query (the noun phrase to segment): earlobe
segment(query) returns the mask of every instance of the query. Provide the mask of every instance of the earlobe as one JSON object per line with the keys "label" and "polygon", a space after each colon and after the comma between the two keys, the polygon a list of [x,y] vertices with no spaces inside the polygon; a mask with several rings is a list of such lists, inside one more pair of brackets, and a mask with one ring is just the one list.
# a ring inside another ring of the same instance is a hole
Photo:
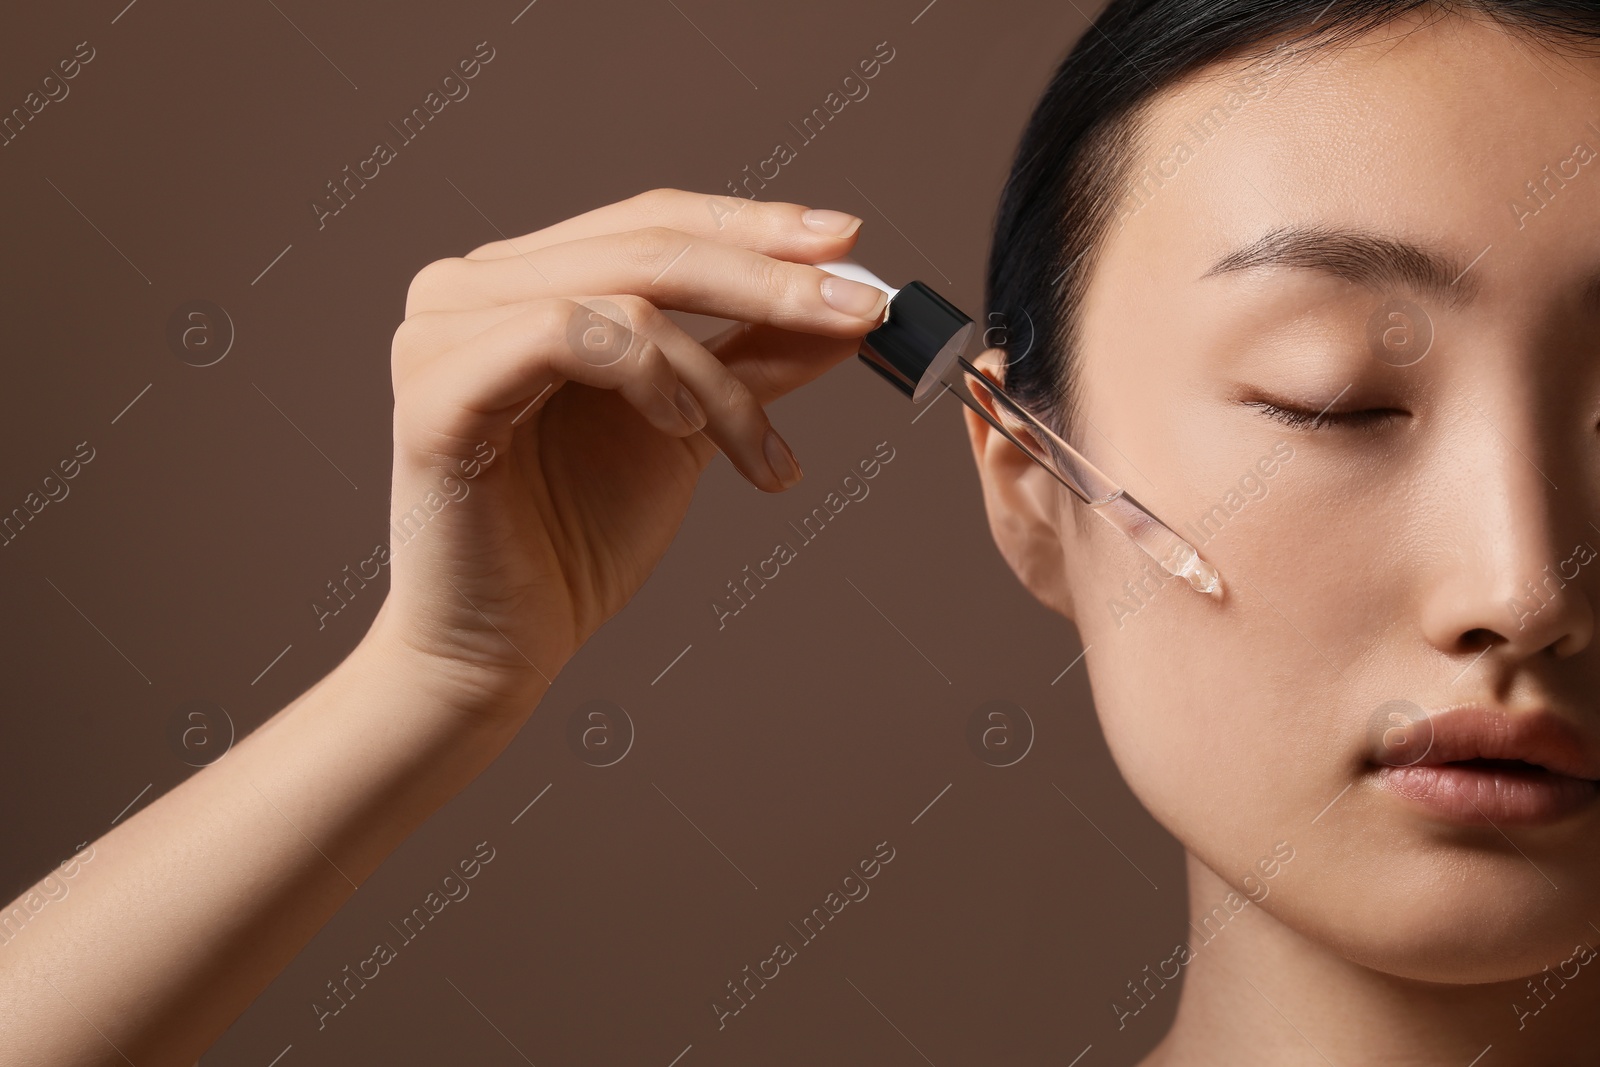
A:
{"label": "earlobe", "polygon": [[977,413],[964,407],[963,414],[982,486],[991,532],[1002,556],[1034,598],[1071,620],[1074,616],[1066,562],[1066,540],[1076,536],[1076,526],[1071,520],[1071,501],[1057,481]]}

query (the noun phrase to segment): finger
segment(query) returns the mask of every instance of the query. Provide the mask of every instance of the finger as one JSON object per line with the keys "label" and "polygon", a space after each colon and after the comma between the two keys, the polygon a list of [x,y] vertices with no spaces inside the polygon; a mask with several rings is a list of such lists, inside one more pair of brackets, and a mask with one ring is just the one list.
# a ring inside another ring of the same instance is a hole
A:
{"label": "finger", "polygon": [[[747,479],[762,489],[777,492],[798,480],[798,465],[748,388],[677,324],[641,298],[627,294],[578,302],[565,298],[537,301],[489,328],[455,350],[415,365],[398,393],[404,392],[431,431],[455,440],[479,439],[526,417],[526,411],[542,408],[563,381],[616,390],[657,428],[676,437],[704,433],[705,454],[720,448]],[[452,314],[482,317],[482,311]]]}
{"label": "finger", "polygon": [[575,297],[588,293],[621,292],[639,295],[658,307],[838,337],[863,336],[880,322],[888,295],[877,287],[838,276],[808,264],[786,262],[743,248],[657,226],[585,238],[516,256],[490,260],[446,259],[429,264],[413,279],[407,302],[407,317],[418,311],[457,310],[560,296]]}
{"label": "finger", "polygon": [[776,399],[807,384],[860,351],[861,339],[821,337],[767,326],[735,324],[704,342],[704,347],[751,390],[757,402],[764,407]]}
{"label": "finger", "polygon": [[465,344],[473,338],[498,324],[530,310],[537,301],[526,301],[513,304],[494,305],[467,310],[417,312],[407,317],[396,330],[392,347],[392,363],[396,379],[408,376],[413,369]]}
{"label": "finger", "polygon": [[776,258],[807,262],[823,261],[845,255],[863,220],[849,213],[782,202],[767,202],[660,187],[589,211],[532,233],[491,242],[469,252],[465,258],[479,260],[518,257],[559,243],[656,226],[739,245]]}
{"label": "finger", "polygon": [[[735,323],[699,344],[753,391],[756,402],[763,406],[810,382],[860,350],[861,342],[856,338],[830,338],[745,323]],[[397,334],[392,358],[401,371],[459,346],[492,327],[530,309],[532,301],[459,311],[421,312],[407,319]]]}
{"label": "finger", "polygon": [[[708,353],[751,392],[755,403],[764,409],[772,401],[812,381],[861,350],[859,338],[829,338],[737,322],[694,348],[680,346],[697,361],[701,351]],[[394,356],[398,368],[437,358],[437,354],[457,347],[494,326],[527,311],[532,302],[462,311],[428,312],[410,317],[397,335]],[[726,379],[710,368],[694,378],[691,391],[715,408],[732,390]],[[679,346],[668,342],[664,347],[676,367]],[[689,382],[681,369],[679,379]]]}
{"label": "finger", "polygon": [[[436,415],[426,423],[451,436],[480,436],[509,423],[502,415],[513,408],[509,422],[522,422],[528,411],[543,405],[563,383],[571,381],[616,391],[659,429],[679,437],[696,432],[706,421],[694,402],[677,406],[680,383],[662,349],[662,343],[678,344],[652,323],[656,336],[623,324],[630,317],[606,302],[591,301],[592,308],[564,298],[530,302],[457,345],[443,350],[436,344],[441,318],[484,319],[483,312],[443,313],[408,319],[396,333],[396,391]],[[452,333],[477,326],[479,322],[449,324]],[[417,348],[423,355],[407,354]]]}
{"label": "finger", "polygon": [[[392,355],[396,376],[407,376],[422,364],[429,363],[446,354],[455,359],[452,351],[499,324],[528,312],[538,302],[525,301],[514,304],[493,305],[469,310],[421,312],[408,317],[396,332]],[[604,315],[608,309],[613,320],[626,320],[626,314],[617,302],[627,303],[628,297],[597,298],[583,298],[584,307],[574,307],[565,342],[570,346],[587,340],[596,344],[610,341],[603,331],[587,333],[593,327],[604,327],[589,314]],[[637,333],[648,332],[660,344],[664,339],[672,341],[671,348],[682,347],[674,331],[659,330],[652,316],[646,325],[619,322]],[[601,356],[595,355],[594,362],[604,362]],[[632,298],[640,304],[646,303],[640,298]],[[677,325],[667,318],[667,325]]]}

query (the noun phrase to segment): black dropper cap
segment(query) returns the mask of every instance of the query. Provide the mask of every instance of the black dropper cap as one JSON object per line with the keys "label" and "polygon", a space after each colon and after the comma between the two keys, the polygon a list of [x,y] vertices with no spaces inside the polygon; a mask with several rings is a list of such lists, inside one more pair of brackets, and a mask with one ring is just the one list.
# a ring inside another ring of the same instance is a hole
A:
{"label": "black dropper cap", "polygon": [[882,324],[863,338],[859,358],[915,402],[921,402],[965,348],[974,329],[973,320],[921,281],[912,281],[900,289],[890,301]]}

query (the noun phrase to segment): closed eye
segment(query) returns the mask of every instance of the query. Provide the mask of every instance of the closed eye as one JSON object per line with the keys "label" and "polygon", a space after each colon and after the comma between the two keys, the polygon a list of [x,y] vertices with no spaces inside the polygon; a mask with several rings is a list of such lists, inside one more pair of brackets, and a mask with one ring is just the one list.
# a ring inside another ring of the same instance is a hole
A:
{"label": "closed eye", "polygon": [[1347,411],[1309,410],[1285,403],[1262,400],[1245,401],[1247,406],[1255,407],[1268,417],[1297,428],[1316,429],[1326,426],[1339,426],[1360,429],[1376,430],[1406,416],[1408,412],[1393,408],[1372,408]]}

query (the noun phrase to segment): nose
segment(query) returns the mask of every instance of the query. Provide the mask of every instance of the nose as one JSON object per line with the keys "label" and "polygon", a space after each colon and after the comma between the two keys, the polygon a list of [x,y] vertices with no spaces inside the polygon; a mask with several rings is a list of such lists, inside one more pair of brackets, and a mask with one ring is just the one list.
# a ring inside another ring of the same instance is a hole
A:
{"label": "nose", "polygon": [[1550,470],[1572,484],[1562,493],[1536,461],[1541,457],[1532,432],[1517,432],[1508,419],[1495,427],[1480,421],[1470,429],[1475,443],[1461,453],[1475,469],[1445,480],[1451,487],[1452,503],[1439,502],[1440,513],[1453,518],[1449,558],[1440,558],[1438,575],[1425,599],[1422,624],[1429,642],[1450,655],[1476,655],[1493,646],[1512,662],[1539,656],[1567,658],[1587,648],[1594,634],[1594,612],[1589,592],[1600,578],[1600,534],[1585,521],[1583,508],[1570,508],[1570,502],[1589,500],[1577,487],[1581,479]]}

